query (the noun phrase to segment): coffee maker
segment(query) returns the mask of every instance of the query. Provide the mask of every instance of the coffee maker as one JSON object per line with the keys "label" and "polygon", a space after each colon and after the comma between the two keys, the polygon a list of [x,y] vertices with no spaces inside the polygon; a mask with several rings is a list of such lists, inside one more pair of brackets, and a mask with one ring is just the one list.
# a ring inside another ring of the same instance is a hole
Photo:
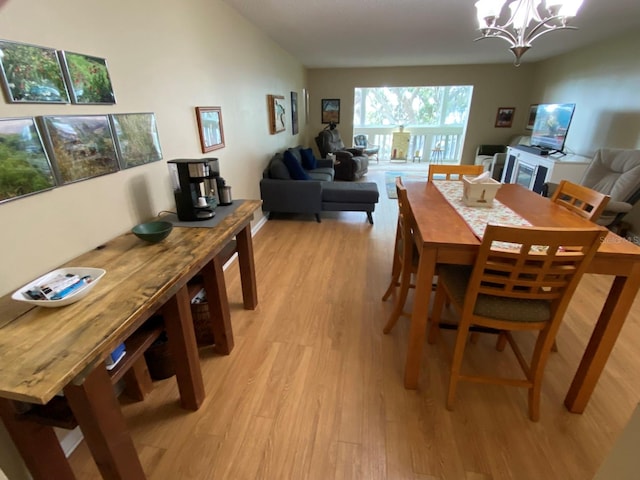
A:
{"label": "coffee maker", "polygon": [[206,158],[202,159],[176,159],[168,161],[176,205],[178,218],[182,221],[194,221],[211,219],[215,214],[215,209],[220,202],[218,191],[220,172],[217,158]]}

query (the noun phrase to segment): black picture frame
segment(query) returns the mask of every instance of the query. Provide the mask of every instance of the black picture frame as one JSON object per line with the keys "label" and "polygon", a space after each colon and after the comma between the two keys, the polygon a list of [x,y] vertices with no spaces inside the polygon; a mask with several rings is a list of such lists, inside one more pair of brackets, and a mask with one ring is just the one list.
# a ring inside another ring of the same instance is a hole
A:
{"label": "black picture frame", "polygon": [[297,92],[291,91],[291,105],[292,127],[292,134],[298,134],[299,130],[298,119],[298,96]]}
{"label": "black picture frame", "polygon": [[322,124],[336,123],[336,124],[340,123],[340,99],[321,99],[321,118]]}
{"label": "black picture frame", "polygon": [[3,89],[8,103],[69,103],[69,96],[66,86],[60,61],[55,49],[23,43],[0,40],[0,73]]}
{"label": "black picture frame", "polygon": [[512,128],[513,120],[515,112],[515,107],[500,107],[497,112],[495,126],[497,128]]}

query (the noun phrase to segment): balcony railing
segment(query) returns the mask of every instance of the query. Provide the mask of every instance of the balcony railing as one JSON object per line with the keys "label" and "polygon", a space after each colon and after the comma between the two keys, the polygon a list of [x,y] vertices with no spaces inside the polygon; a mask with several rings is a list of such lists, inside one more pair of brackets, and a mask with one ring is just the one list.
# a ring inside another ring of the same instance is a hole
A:
{"label": "balcony railing", "polygon": [[[437,161],[450,164],[460,164],[463,136],[463,127],[414,127],[406,126],[404,132],[410,133],[410,140],[407,159],[417,161]],[[397,127],[354,127],[354,135],[362,134],[367,135],[369,143],[380,147],[379,158],[383,160],[390,160],[392,154],[391,150],[393,134]]]}

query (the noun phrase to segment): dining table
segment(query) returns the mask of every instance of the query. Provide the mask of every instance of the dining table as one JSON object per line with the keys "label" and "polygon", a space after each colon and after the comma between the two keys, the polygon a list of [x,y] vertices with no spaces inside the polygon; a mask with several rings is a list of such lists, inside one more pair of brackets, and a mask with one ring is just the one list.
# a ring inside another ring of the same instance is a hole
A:
{"label": "dining table", "polygon": [[59,266],[103,268],[107,272],[85,297],[75,303],[57,308],[47,308],[13,300],[9,294],[0,298],[0,416],[34,479],[75,479],[50,423],[30,420],[36,407],[53,405],[58,398],[64,398],[82,432],[100,472],[104,479],[138,480],[146,478],[119,404],[111,372],[106,369],[106,359],[123,341],[128,348],[122,362],[127,363],[134,353],[129,350],[129,341],[141,332],[156,331],[146,327],[150,318],[161,310],[178,388],[181,408],[196,411],[206,397],[191,311],[190,282],[197,276],[203,284],[210,308],[215,352],[228,355],[234,346],[221,254],[232,241],[238,254],[244,307],[254,310],[258,302],[250,222],[261,204],[260,200],[234,200],[233,206],[216,208],[216,225],[194,227],[175,222],[169,237],[157,243],[147,243],[128,231]]}
{"label": "dining table", "polygon": [[[406,389],[417,389],[418,385],[426,333],[433,280],[438,264],[456,264],[473,265],[481,242],[477,233],[453,205],[461,199],[447,198],[436,184],[440,180],[430,181],[405,181],[409,207],[415,219],[414,241],[420,254],[415,283],[415,292],[411,314],[404,374],[404,384]],[[564,401],[566,408],[573,413],[584,412],[631,308],[640,286],[640,247],[608,230],[586,272],[613,276],[613,280],[599,315],[594,321],[594,327]],[[532,225],[539,227],[591,228],[594,224],[546,198],[517,184],[503,184],[494,198],[517,216]],[[396,309],[391,315],[399,315],[401,309]]]}

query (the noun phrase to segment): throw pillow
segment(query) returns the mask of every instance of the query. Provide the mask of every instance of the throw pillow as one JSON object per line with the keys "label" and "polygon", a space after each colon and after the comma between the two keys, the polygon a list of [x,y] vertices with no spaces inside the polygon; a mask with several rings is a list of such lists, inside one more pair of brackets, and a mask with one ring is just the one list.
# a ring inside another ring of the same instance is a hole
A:
{"label": "throw pillow", "polygon": [[283,161],[287,168],[292,179],[297,180],[310,180],[311,178],[305,171],[302,166],[291,152],[286,151],[283,156]]}
{"label": "throw pillow", "polygon": [[302,166],[307,170],[312,170],[317,168],[317,161],[315,157],[311,148],[310,148],[300,150],[301,154]]}

